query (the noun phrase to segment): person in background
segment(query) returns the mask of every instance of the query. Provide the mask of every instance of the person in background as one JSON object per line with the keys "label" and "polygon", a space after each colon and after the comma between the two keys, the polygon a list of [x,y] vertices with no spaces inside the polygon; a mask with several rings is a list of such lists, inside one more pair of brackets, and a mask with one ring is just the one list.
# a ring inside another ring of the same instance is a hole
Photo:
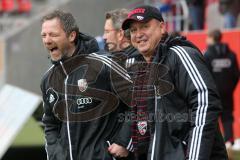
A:
{"label": "person in background", "polygon": [[187,2],[189,9],[189,15],[190,17],[192,30],[202,30],[204,25],[204,5],[205,1],[203,0],[187,0]]}
{"label": "person in background", "polygon": [[[143,62],[143,69],[149,69],[146,74],[150,74],[149,79],[145,79],[147,84],[143,82],[143,87],[144,91],[149,91],[141,98],[145,98],[145,103],[136,103],[136,115],[143,107],[147,107],[148,111],[154,118],[152,122],[147,120],[137,121],[135,128],[142,134],[146,134],[146,130],[150,130],[150,139],[148,151],[148,159],[155,160],[228,160],[226,150],[218,124],[218,118],[221,112],[221,104],[215,83],[211,74],[207,67],[203,57],[198,48],[184,38],[173,38],[169,37],[166,31],[165,23],[159,10],[154,7],[145,5],[134,8],[128,15],[128,17],[123,23],[122,30],[130,29],[131,42],[134,47],[137,48],[142,57],[138,60]],[[136,132],[133,141],[134,150],[138,155],[138,142],[144,140],[138,138],[138,134]],[[139,102],[144,100],[137,97]],[[141,90],[141,85],[136,87]]]}
{"label": "person in background", "polygon": [[219,12],[223,15],[224,19],[224,28],[229,28],[227,29],[235,28],[237,25],[237,19],[240,12],[240,1],[238,0],[220,0],[219,3]]}
{"label": "person in background", "polygon": [[204,57],[213,75],[215,81],[219,92],[223,108],[223,111],[221,115],[221,120],[223,125],[224,131],[224,136],[226,147],[227,149],[231,148],[234,139],[233,130],[233,96],[234,90],[238,82],[239,78],[239,70],[236,56],[226,43],[221,42],[222,36],[222,34],[220,30],[216,29],[209,32],[207,36],[206,42],[208,46],[206,51],[204,55]]}
{"label": "person in background", "polygon": [[[118,9],[107,12],[105,17],[106,19],[104,29],[104,33],[103,37],[107,45],[107,49],[111,52],[113,56],[117,57],[119,64],[121,64],[127,69],[131,62],[139,58],[141,56],[140,55],[136,48],[133,47],[130,40],[130,34],[128,29],[126,30],[121,29],[123,21],[128,17],[129,10],[122,8],[124,9]],[[139,147],[144,148],[138,155],[134,155],[134,159],[137,160],[146,160],[147,158],[147,149],[149,145],[148,141],[149,137],[149,130],[147,130],[147,132],[141,135],[138,131],[137,133],[138,135],[142,141],[138,143]],[[133,134],[136,130],[132,123],[129,124],[130,130],[130,132],[132,136],[133,142],[135,138]],[[132,102],[131,105],[131,113],[129,112],[128,114],[134,114],[135,106]],[[142,94],[141,91],[134,91],[133,95],[134,94]],[[139,83],[134,83],[133,85],[135,86],[140,85]]]}
{"label": "person in background", "polygon": [[[105,49],[110,52],[113,59],[114,59],[125,68],[128,64],[129,61],[125,61],[128,59],[133,59],[139,56],[139,54],[137,50],[131,45],[130,39],[130,35],[129,30],[122,30],[121,27],[123,22],[127,17],[129,12],[130,11],[124,8],[120,8],[122,9],[117,9],[106,12],[105,17],[104,33],[103,38],[105,42]],[[129,124],[125,132],[129,133],[130,137],[132,133],[132,125],[130,121]],[[130,153],[129,158],[137,160],[141,160],[133,155],[134,154]],[[109,147],[109,152],[113,154],[112,152],[114,151],[115,146],[113,145]],[[146,154],[147,156],[146,152],[145,155],[141,155],[142,160],[146,159]],[[130,109],[127,114],[131,113]]]}
{"label": "person in background", "polygon": [[105,49],[113,54],[115,54],[119,52],[121,52],[128,56],[132,55],[136,55],[136,49],[132,47],[130,40],[130,37],[129,30],[125,30],[125,31],[121,29],[121,26],[124,20],[126,19],[129,12],[130,11],[124,8],[120,8],[122,9],[117,9],[109,11],[105,14],[105,21],[103,38],[105,42]]}

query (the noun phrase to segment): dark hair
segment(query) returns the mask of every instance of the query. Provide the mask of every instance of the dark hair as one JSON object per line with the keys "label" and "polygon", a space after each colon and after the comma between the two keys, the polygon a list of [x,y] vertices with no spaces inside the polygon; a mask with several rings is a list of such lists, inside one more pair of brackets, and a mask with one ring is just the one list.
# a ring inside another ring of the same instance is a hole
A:
{"label": "dark hair", "polygon": [[79,30],[79,28],[76,22],[76,21],[71,13],[58,10],[56,10],[44,16],[41,21],[42,23],[48,20],[51,20],[56,18],[60,20],[60,23],[64,31],[66,32],[67,36],[69,36],[74,30],[78,36]]}
{"label": "dark hair", "polygon": [[217,29],[210,31],[208,34],[208,36],[213,38],[213,40],[217,43],[221,41],[222,35],[220,30],[218,29]]}

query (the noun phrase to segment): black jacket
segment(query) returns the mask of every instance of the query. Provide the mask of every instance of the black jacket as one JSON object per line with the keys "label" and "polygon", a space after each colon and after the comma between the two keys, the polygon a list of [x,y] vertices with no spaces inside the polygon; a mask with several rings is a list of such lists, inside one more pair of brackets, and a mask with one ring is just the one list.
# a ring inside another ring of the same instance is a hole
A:
{"label": "black jacket", "polygon": [[139,53],[137,49],[130,45],[129,47],[128,45],[128,47],[124,49],[119,51],[115,51],[111,53],[111,56],[116,58],[116,60],[120,62],[124,62],[124,64],[126,60],[130,58],[132,58],[140,55],[139,54]]}
{"label": "black jacket", "polygon": [[232,100],[234,90],[236,86],[239,79],[239,69],[238,67],[236,55],[230,50],[227,44],[221,43],[217,43],[219,44],[212,45],[208,47],[204,56],[208,66],[213,74],[215,81],[221,97],[223,105],[226,106],[232,106],[229,108],[232,108],[233,104],[233,98]]}
{"label": "black jacket", "polygon": [[[156,51],[150,71],[149,82],[148,87],[152,86],[150,90],[153,90],[149,101],[149,112],[152,113],[149,120],[153,122],[151,126],[151,143],[148,152],[148,160],[186,160],[226,160],[227,156],[224,143],[218,125],[218,117],[221,111],[221,106],[218,93],[212,77],[199,50],[191,43],[180,37],[174,39],[170,37],[163,43],[160,43]],[[132,65],[133,69],[136,66]]]}
{"label": "black jacket", "polygon": [[45,126],[46,149],[49,160],[113,160],[107,149],[110,143],[115,143],[119,144],[130,150],[131,146],[130,136],[123,123],[124,121],[120,121],[119,118],[120,114],[127,110],[126,106],[115,93],[117,89],[112,88],[118,86],[116,83],[112,84],[110,76],[115,76],[119,79],[123,78],[123,81],[129,81],[129,79],[122,69],[109,58],[105,56],[100,56],[91,52],[96,52],[96,41],[90,37],[84,35],[80,35],[76,51],[75,52],[72,57],[63,59],[55,63],[47,72],[42,79],[41,87],[44,105],[44,111],[43,122]]}

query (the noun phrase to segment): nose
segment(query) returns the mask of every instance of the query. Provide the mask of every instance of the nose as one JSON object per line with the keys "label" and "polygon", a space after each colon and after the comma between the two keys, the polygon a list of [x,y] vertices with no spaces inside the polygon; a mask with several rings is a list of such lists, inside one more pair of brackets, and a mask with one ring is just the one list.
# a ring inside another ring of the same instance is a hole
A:
{"label": "nose", "polygon": [[105,41],[107,38],[107,37],[106,33],[103,33],[103,36],[102,36]]}
{"label": "nose", "polygon": [[137,38],[141,38],[143,35],[140,29],[137,29],[135,32],[135,37]]}
{"label": "nose", "polygon": [[48,45],[52,43],[52,40],[50,36],[49,35],[45,35],[47,36],[43,37],[43,43],[46,45]]}

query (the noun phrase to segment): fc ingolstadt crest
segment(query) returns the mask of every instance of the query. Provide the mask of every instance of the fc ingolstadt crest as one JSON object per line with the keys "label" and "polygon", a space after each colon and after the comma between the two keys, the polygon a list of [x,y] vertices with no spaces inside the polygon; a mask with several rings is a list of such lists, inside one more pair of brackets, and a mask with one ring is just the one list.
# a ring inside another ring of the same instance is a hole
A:
{"label": "fc ingolstadt crest", "polygon": [[138,128],[139,132],[141,135],[145,135],[145,134],[147,130],[147,121],[141,121],[137,123]]}
{"label": "fc ingolstadt crest", "polygon": [[78,82],[78,86],[80,91],[82,92],[86,91],[86,90],[88,86],[86,79],[79,79]]}

